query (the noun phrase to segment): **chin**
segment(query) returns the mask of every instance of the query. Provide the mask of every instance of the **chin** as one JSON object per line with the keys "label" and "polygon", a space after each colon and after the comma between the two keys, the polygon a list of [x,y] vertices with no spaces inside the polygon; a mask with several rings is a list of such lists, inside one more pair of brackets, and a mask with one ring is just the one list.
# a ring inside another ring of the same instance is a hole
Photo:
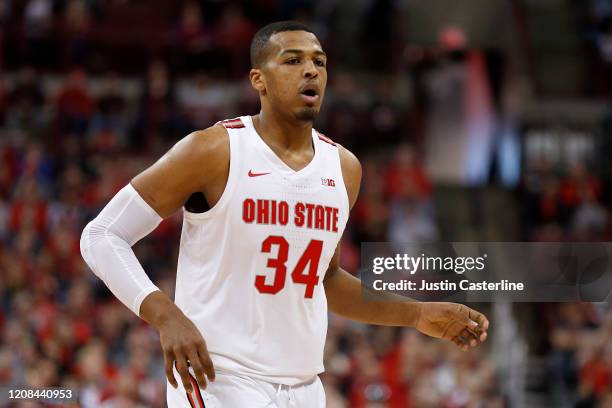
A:
{"label": "chin", "polygon": [[318,114],[318,110],[314,109],[316,108],[307,107],[301,109],[296,112],[295,116],[298,120],[305,121],[309,121],[311,122],[315,120]]}

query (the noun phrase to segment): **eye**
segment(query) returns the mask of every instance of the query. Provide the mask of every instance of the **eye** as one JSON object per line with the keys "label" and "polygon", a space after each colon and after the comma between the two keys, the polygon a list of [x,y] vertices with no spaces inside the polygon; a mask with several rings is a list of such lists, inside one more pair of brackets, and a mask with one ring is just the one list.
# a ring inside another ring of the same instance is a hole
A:
{"label": "eye", "polygon": [[315,62],[316,65],[321,67],[325,67],[325,61],[324,61],[321,59],[316,59]]}
{"label": "eye", "polygon": [[292,58],[288,60],[285,62],[288,64],[294,65],[299,63],[300,62],[298,58]]}

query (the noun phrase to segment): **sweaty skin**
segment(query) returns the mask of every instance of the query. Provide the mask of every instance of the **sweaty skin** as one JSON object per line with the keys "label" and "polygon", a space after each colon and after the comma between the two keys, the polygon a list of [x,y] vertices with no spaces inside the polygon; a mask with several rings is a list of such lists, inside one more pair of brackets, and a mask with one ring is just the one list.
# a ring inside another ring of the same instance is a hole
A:
{"label": "sweaty skin", "polygon": [[[303,31],[289,31],[273,34],[266,48],[265,61],[261,66],[250,71],[251,85],[260,93],[261,113],[253,117],[254,127],[272,150],[292,169],[298,170],[306,166],[314,156],[311,138],[312,121],[319,111],[324,95],[327,80],[326,57],[317,38],[313,34]],[[131,183],[141,196],[162,218],[166,218],[181,208],[193,193],[202,191],[211,209],[220,199],[228,179],[230,158],[229,137],[224,126],[216,125],[204,130],[193,132],[180,141],[160,159],[133,179]],[[366,323],[397,326],[413,327],[427,335],[448,340],[465,350],[485,341],[489,324],[485,316],[465,306],[453,303],[429,303],[398,301],[376,301],[366,301],[362,298],[360,281],[338,266],[339,245],[327,271],[324,283],[329,309],[343,316]],[[206,387],[205,376],[211,381],[215,379],[214,367],[206,347],[205,337],[165,293],[157,291],[147,296],[141,304],[140,317],[158,329],[165,362],[165,369],[169,382],[176,388],[178,384],[172,372],[175,362],[184,386],[188,393],[192,391],[187,365],[188,360],[201,387]],[[352,153],[339,145],[342,171],[352,209],[357,198],[361,181],[361,165]]]}

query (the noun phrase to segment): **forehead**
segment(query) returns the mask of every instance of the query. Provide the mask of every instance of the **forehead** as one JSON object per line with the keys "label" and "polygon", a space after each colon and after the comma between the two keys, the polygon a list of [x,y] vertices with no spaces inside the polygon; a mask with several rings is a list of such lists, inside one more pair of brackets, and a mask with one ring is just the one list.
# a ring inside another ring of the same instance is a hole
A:
{"label": "forehead", "polygon": [[323,51],[320,42],[314,34],[306,31],[286,31],[282,32],[276,33],[271,36],[268,43],[268,51],[271,55],[275,55],[287,49],[298,49],[306,52]]}

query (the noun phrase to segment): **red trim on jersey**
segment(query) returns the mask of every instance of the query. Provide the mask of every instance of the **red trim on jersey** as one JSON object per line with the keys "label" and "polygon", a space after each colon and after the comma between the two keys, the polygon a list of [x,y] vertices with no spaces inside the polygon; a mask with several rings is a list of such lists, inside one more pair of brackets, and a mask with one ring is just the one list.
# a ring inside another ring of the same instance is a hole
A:
{"label": "red trim on jersey", "polygon": [[241,119],[239,118],[235,118],[237,119],[231,119],[218,122],[218,123],[222,124],[225,128],[232,129],[244,128],[245,126]]}
{"label": "red trim on jersey", "polygon": [[334,146],[337,146],[337,144],[332,140],[323,134],[319,132],[317,132],[319,139],[325,142]]}

